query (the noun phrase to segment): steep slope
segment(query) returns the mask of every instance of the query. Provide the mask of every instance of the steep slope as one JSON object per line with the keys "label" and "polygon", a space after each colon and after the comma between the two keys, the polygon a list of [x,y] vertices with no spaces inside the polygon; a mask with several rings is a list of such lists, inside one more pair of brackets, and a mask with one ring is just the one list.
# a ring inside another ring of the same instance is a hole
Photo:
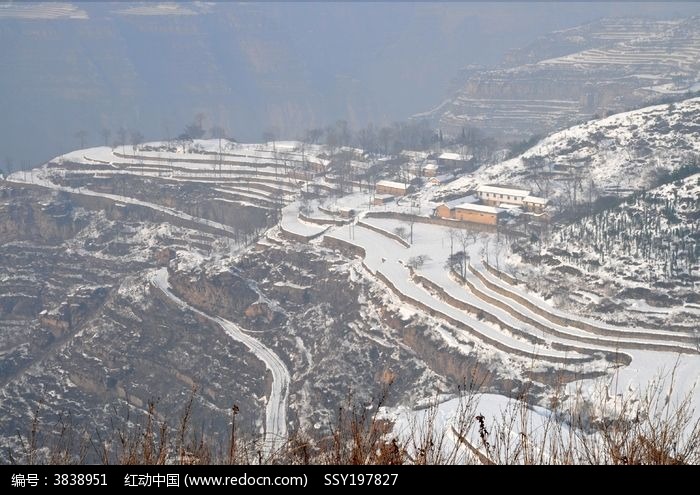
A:
{"label": "steep slope", "polygon": [[[0,184],[0,383],[3,397],[0,431],[5,446],[16,447],[17,431],[25,433],[35,410],[42,425],[52,425],[69,413],[73,428],[106,435],[145,414],[152,400],[167,421],[177,422],[195,386],[193,421],[205,430],[213,446],[225,442],[233,403],[241,409],[237,424],[243,437],[263,439],[266,453],[285,440],[287,428],[327,429],[349,393],[364,402],[392,382],[390,403],[430,395],[447,382],[424,363],[417,351],[405,345],[396,326],[396,309],[379,312],[371,301],[381,300],[371,280],[356,271],[355,263],[326,250],[313,250],[272,236],[256,244],[262,232],[274,224],[275,211],[288,197],[292,180],[275,171],[271,156],[286,156],[288,165],[297,154],[278,142],[276,154],[264,146],[236,146],[220,169],[214,172],[203,147],[216,146],[214,141],[201,141],[195,153],[171,152],[181,161],[165,160],[168,153],[151,142],[141,157],[120,157],[107,147],[70,153],[31,173],[18,173]],[[437,352],[428,340],[419,347],[425,353]],[[317,158],[307,149],[308,160]]]}
{"label": "steep slope", "polygon": [[[682,287],[692,287],[700,282],[700,267],[697,262],[700,257],[700,174],[695,174],[684,179],[667,184],[638,195],[611,209],[600,212],[557,229],[549,240],[547,250],[557,258],[583,270],[603,272],[612,277],[619,277],[633,282],[654,284],[668,289],[667,297],[672,297],[674,292],[684,292]],[[690,298],[687,302],[698,304],[700,299]]]}
{"label": "steep slope", "polygon": [[446,186],[446,190],[468,189],[479,183],[497,183],[526,185],[539,194],[553,199],[561,211],[576,204],[589,203],[604,195],[624,195],[655,186],[668,179],[670,173],[683,173],[680,169],[692,171],[697,165],[700,152],[700,98],[693,98],[676,103],[648,107],[581,124],[550,135],[518,157],[479,169],[471,176],[460,179]]}
{"label": "steep slope", "polygon": [[522,239],[516,242],[503,267],[510,275],[525,283],[528,289],[554,301],[559,308],[585,315],[604,314],[607,321],[627,324],[638,322],[644,325],[659,325],[663,328],[695,332],[697,346],[697,331],[700,320],[700,301],[697,288],[700,282],[700,174],[696,174],[632,196],[617,204],[566,223],[553,224],[547,232],[538,233],[535,239]]}

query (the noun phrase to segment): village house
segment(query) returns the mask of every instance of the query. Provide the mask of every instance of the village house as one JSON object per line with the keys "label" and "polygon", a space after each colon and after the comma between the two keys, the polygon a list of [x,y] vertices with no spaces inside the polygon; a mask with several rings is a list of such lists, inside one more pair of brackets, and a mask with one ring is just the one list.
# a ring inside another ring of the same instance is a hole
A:
{"label": "village house", "polygon": [[549,202],[547,199],[539,197],[533,196],[528,196],[523,199],[523,205],[525,209],[531,212],[536,213],[542,213],[545,209]]}
{"label": "village house", "polygon": [[321,158],[315,158],[315,160],[308,160],[307,162],[309,167],[313,173],[318,174],[325,174],[327,170],[330,163],[330,160],[325,159]]}
{"label": "village house", "polygon": [[548,199],[532,196],[530,191],[522,189],[489,185],[480,185],[477,189],[477,194],[482,203],[489,206],[512,205],[518,206],[528,211],[539,213],[543,211],[548,204]]}
{"label": "village house", "polygon": [[395,199],[395,197],[391,195],[376,194],[373,198],[372,204],[376,206],[379,206],[384,205],[389,203]]}
{"label": "village house", "polygon": [[446,202],[439,204],[435,209],[433,213],[435,217],[460,221],[491,225],[497,225],[506,213],[505,209],[478,204],[479,200],[476,196],[469,196]]}
{"label": "village house", "polygon": [[359,175],[366,174],[372,166],[372,164],[368,162],[363,161],[351,160],[350,163],[350,168],[353,173]]}
{"label": "village house", "polygon": [[450,174],[444,174],[442,175],[437,176],[433,177],[430,177],[427,181],[428,183],[436,185],[446,184],[454,180],[456,180],[455,179],[454,175]]}
{"label": "village house", "polygon": [[497,225],[505,213],[505,210],[500,208],[472,203],[465,203],[454,207],[454,217],[456,220],[489,225]]}
{"label": "village house", "polygon": [[403,183],[393,181],[385,180],[379,180],[375,185],[375,193],[396,196],[401,196],[405,195],[410,191],[410,187]]}
{"label": "village house", "polygon": [[478,203],[478,198],[472,195],[464,197],[441,203],[433,210],[433,215],[440,218],[450,219],[454,219],[454,208],[459,205],[470,203]]}
{"label": "village house", "polygon": [[435,177],[437,176],[438,168],[439,168],[437,164],[435,163],[429,163],[424,166],[423,165],[422,172],[423,176],[428,177]]}
{"label": "village house", "polygon": [[457,153],[449,152],[442,152],[437,159],[437,165],[445,169],[454,170],[460,169],[467,172],[475,169],[475,161],[471,155],[465,156]]}

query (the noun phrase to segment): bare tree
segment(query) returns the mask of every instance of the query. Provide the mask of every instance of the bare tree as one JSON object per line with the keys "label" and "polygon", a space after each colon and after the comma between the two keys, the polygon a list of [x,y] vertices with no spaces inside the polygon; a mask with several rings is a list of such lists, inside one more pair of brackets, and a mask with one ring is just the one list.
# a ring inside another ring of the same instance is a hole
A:
{"label": "bare tree", "polygon": [[388,155],[392,137],[392,131],[390,127],[385,126],[380,129],[377,136],[378,141],[381,146],[381,150],[384,155]]}
{"label": "bare tree", "polygon": [[330,126],[326,128],[325,135],[325,143],[332,158],[335,154],[337,149],[340,145],[340,139],[338,135],[337,128]]}
{"label": "bare tree", "polygon": [[123,127],[120,127],[117,132],[117,135],[119,139],[119,142],[122,146],[122,154],[125,155],[125,147],[127,134],[127,130]]}
{"label": "bare tree", "polygon": [[75,137],[79,140],[81,149],[85,148],[85,140],[88,134],[87,131],[83,130],[79,130],[75,133]]}
{"label": "bare tree", "polygon": [[541,156],[522,157],[523,163],[529,174],[529,178],[537,188],[539,193],[545,197],[549,196],[549,191],[551,183],[551,175],[547,169],[546,160]]}
{"label": "bare tree", "polygon": [[323,129],[317,128],[314,128],[306,130],[304,140],[305,141],[310,144],[317,144],[320,139],[324,133]]}
{"label": "bare tree", "polygon": [[135,156],[137,150],[139,145],[143,142],[144,138],[142,134],[137,130],[135,130],[131,132],[130,139],[134,156]]}
{"label": "bare tree", "polygon": [[176,143],[180,145],[182,148],[182,153],[185,153],[186,151],[187,146],[193,142],[193,138],[189,135],[186,133],[184,133],[179,135],[176,139]]}
{"label": "bare tree", "polygon": [[277,138],[277,134],[274,129],[270,128],[271,129],[267,129],[263,132],[262,137],[263,141],[267,143],[271,142],[273,143],[273,147],[275,146],[275,142]]}
{"label": "bare tree", "polygon": [[221,152],[222,146],[222,141],[226,136],[226,130],[224,127],[220,126],[213,126],[210,130],[210,135],[214,138],[219,140],[219,149]]}
{"label": "bare tree", "polygon": [[374,152],[377,146],[377,133],[374,126],[370,123],[368,126],[358,131],[357,136],[358,141],[360,148],[367,152]]}
{"label": "bare tree", "polygon": [[111,135],[111,130],[107,128],[103,128],[101,131],[104,141],[104,145],[105,147],[109,146],[109,142]]}
{"label": "bare tree", "polygon": [[211,136],[218,139],[219,170],[219,174],[221,174],[222,164],[222,141],[226,136],[226,130],[221,126],[213,126],[210,130]]}
{"label": "bare tree", "polygon": [[450,255],[451,257],[454,253],[454,242],[458,237],[459,233],[457,229],[453,228],[449,228],[448,233],[450,240]]}
{"label": "bare tree", "polygon": [[271,142],[273,147],[274,166],[275,172],[275,177],[278,178],[278,159],[276,147],[276,134],[275,130],[271,129],[267,129],[267,130],[263,132],[262,138],[265,143]]}
{"label": "bare tree", "polygon": [[206,115],[204,112],[200,112],[196,114],[195,113],[194,123],[201,129],[205,128],[203,126],[204,120],[206,119]]}
{"label": "bare tree", "polygon": [[408,229],[404,226],[399,226],[394,229],[393,233],[400,237],[400,238],[405,240],[408,236]]}
{"label": "bare tree", "polygon": [[458,251],[458,252],[451,254],[446,261],[445,268],[452,271],[456,272],[463,278],[465,277],[466,269],[465,271],[467,261],[465,253],[462,251]]}
{"label": "bare tree", "polygon": [[187,125],[182,133],[187,136],[192,140],[197,139],[201,139],[205,135],[205,131],[198,122],[194,122]]}
{"label": "bare tree", "polygon": [[430,256],[426,255],[417,255],[419,256],[410,257],[407,261],[407,267],[414,269],[420,269],[426,262],[431,260]]}
{"label": "bare tree", "polygon": [[351,133],[349,127],[348,122],[344,120],[338,120],[335,125],[336,132],[339,146],[344,147],[350,144],[351,137]]}
{"label": "bare tree", "polygon": [[342,152],[337,154],[333,161],[333,166],[338,178],[338,184],[340,191],[341,197],[348,189],[352,192],[352,184],[348,185],[349,176],[351,167],[350,166],[350,153]]}
{"label": "bare tree", "polygon": [[462,249],[462,253],[464,253],[464,262],[462,268],[462,277],[466,277],[466,268],[469,262],[468,249],[471,245],[475,244],[478,237],[478,233],[474,231],[467,229],[461,229],[458,234],[458,240]]}
{"label": "bare tree", "polygon": [[408,186],[410,179],[410,173],[411,163],[408,157],[402,154],[398,157],[396,162],[399,172],[399,176],[403,182],[405,186]]}

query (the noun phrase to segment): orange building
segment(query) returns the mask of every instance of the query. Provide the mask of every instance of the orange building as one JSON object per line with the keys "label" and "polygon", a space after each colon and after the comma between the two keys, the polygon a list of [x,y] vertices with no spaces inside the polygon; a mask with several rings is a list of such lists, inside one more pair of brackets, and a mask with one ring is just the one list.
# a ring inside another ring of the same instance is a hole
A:
{"label": "orange building", "polygon": [[443,203],[438,206],[434,211],[434,216],[442,218],[452,218],[452,208],[445,203]]}
{"label": "orange building", "polygon": [[492,225],[497,225],[502,217],[505,213],[504,209],[478,204],[476,204],[478,200],[475,196],[469,196],[453,201],[443,203],[437,206],[434,211],[434,216],[442,218],[468,222]]}
{"label": "orange building", "polygon": [[449,219],[454,219],[454,208],[457,206],[469,203],[477,203],[479,199],[472,195],[462,197],[439,204],[434,210],[433,215],[437,217]]}
{"label": "orange building", "polygon": [[375,185],[375,194],[381,194],[397,196],[401,196],[405,195],[409,192],[410,186],[408,186],[403,183],[386,180],[379,180]]}
{"label": "orange building", "polygon": [[454,208],[454,219],[468,222],[491,225],[498,225],[500,218],[504,215],[505,210],[495,207],[469,203],[459,205]]}

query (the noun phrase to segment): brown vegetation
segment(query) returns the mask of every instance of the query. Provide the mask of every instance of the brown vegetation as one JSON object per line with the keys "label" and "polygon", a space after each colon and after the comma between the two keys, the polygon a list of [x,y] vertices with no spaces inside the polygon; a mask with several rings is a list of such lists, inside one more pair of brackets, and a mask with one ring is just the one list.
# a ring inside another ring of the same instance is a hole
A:
{"label": "brown vegetation", "polygon": [[178,421],[173,425],[158,415],[155,402],[148,405],[143,421],[136,423],[127,417],[123,427],[115,425],[108,434],[80,432],[73,428],[69,417],[61,417],[49,433],[35,412],[28,435],[18,434],[19,448],[6,453],[6,462],[28,464],[77,464],[92,459],[105,464],[325,464],[329,465],[424,464],[700,464],[700,422],[692,409],[690,396],[675,404],[671,399],[673,375],[635,398],[603,400],[593,404],[579,392],[574,398],[559,393],[550,399],[549,414],[539,421],[523,396],[501,411],[500,418],[489,417],[479,412],[479,394],[472,389],[461,390],[455,414],[449,424],[440,424],[440,403],[436,400],[427,408],[415,415],[400,432],[382,409],[386,392],[371,404],[362,405],[352,404],[339,408],[336,420],[323,434],[303,431],[294,431],[283,446],[273,452],[267,452],[260,439],[247,438],[236,430],[237,405],[232,406],[229,442],[224,446],[211,444],[206,434],[196,431],[191,422],[194,390]]}

